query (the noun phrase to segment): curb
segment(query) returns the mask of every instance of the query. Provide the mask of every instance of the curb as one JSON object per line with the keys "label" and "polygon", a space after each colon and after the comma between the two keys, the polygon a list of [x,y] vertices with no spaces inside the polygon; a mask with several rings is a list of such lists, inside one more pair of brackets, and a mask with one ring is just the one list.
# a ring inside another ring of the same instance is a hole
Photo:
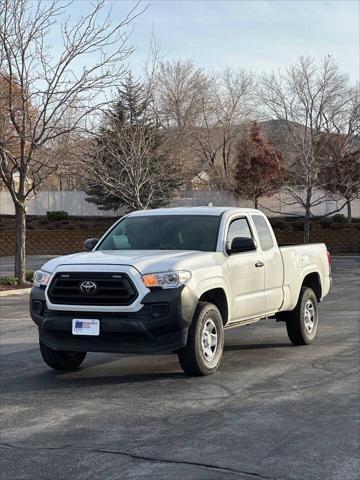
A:
{"label": "curb", "polygon": [[30,293],[31,289],[31,287],[29,288],[24,288],[20,289],[8,290],[0,291],[0,297],[4,297],[14,295],[19,295],[27,293]]}

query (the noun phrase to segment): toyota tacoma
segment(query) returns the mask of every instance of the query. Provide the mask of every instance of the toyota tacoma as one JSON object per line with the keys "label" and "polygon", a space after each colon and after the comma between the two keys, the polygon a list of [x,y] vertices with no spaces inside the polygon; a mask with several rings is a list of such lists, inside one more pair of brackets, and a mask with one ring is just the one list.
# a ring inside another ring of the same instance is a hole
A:
{"label": "toyota tacoma", "polygon": [[38,327],[41,354],[45,362],[54,369],[69,370],[79,367],[88,352],[115,352],[144,354],[166,352],[175,352],[184,371],[190,375],[205,375],[213,373],[219,366],[223,352],[224,340],[224,329],[253,323],[266,318],[272,318],[285,323],[290,341],[295,345],[305,345],[314,342],[318,329],[318,303],[329,293],[331,282],[330,255],[323,243],[279,247],[270,223],[263,213],[254,209],[215,207],[159,209],[133,212],[121,218],[99,239],[90,239],[85,242],[86,252],[58,257],[47,262],[35,275],[30,300],[31,317]]}

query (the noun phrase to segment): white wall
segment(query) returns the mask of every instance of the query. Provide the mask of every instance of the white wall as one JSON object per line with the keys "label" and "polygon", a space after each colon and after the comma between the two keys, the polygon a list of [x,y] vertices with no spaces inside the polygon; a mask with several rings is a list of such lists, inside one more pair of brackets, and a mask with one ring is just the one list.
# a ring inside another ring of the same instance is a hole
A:
{"label": "white wall", "polygon": [[[67,212],[71,215],[84,216],[113,216],[121,213],[122,212],[104,211],[99,210],[96,205],[86,201],[87,194],[82,191],[40,191],[36,196],[27,202],[27,214],[32,215],[46,215],[46,211],[62,210]],[[13,203],[10,194],[7,192],[0,192],[0,214],[15,214]]]}
{"label": "white wall", "polygon": [[[231,193],[218,191],[186,191],[180,193],[181,198],[174,199],[171,203],[172,206],[199,206],[206,205],[211,202],[215,206],[253,207],[253,203],[247,200],[235,198]],[[276,216],[290,214],[304,215],[304,210],[298,205],[293,205],[293,200],[291,196],[285,192],[281,192],[271,197],[259,199],[259,208],[263,210],[268,216]],[[330,198],[312,209],[313,215],[325,215],[340,207],[344,203],[343,199],[338,200]],[[360,217],[360,199],[352,201],[352,217]],[[337,212],[347,215],[347,210],[345,206],[341,211]],[[323,194],[320,190],[316,195],[322,198]]]}
{"label": "white wall", "polygon": [[[87,193],[80,191],[40,191],[36,197],[27,202],[27,213],[30,215],[45,215],[47,211],[62,210],[67,211],[70,215],[89,216],[112,216],[121,215],[122,211],[101,211],[93,204],[86,201]],[[252,207],[252,203],[246,200],[236,199],[229,192],[209,191],[182,191],[170,204],[170,206],[196,206],[207,205],[211,202],[215,206],[229,206]],[[261,199],[260,205],[282,213],[273,213],[263,208],[264,212],[270,216],[277,216],[281,214],[292,213],[302,215],[303,211],[297,205],[289,206],[291,199],[288,195],[282,193],[273,197]],[[14,215],[14,209],[10,194],[7,192],[0,192],[0,214]],[[343,200],[337,201],[334,200],[325,202],[313,209],[313,214],[318,215],[323,215],[335,209],[343,203]],[[360,217],[360,200],[356,200],[352,202],[352,211],[353,217]],[[346,214],[346,208],[341,213]]]}

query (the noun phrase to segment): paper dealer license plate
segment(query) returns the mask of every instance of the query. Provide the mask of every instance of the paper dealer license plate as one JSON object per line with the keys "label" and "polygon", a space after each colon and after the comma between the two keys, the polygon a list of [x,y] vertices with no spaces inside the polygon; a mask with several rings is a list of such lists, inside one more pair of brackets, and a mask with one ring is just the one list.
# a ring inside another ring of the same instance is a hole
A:
{"label": "paper dealer license plate", "polygon": [[87,319],[83,318],[81,319],[73,319],[72,322],[72,334],[75,335],[79,335],[98,336],[100,332],[100,320],[98,319]]}

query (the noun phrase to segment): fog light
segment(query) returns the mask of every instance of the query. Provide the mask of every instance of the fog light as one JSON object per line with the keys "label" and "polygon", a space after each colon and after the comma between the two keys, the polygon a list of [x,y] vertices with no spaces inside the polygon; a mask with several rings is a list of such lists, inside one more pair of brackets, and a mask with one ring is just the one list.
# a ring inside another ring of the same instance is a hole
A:
{"label": "fog light", "polygon": [[149,310],[152,317],[157,318],[162,317],[167,315],[169,311],[169,307],[167,303],[160,303],[158,304],[154,304],[150,305]]}
{"label": "fog light", "polygon": [[43,312],[43,310],[44,306],[42,301],[38,300],[32,300],[32,309],[35,314],[41,315]]}

